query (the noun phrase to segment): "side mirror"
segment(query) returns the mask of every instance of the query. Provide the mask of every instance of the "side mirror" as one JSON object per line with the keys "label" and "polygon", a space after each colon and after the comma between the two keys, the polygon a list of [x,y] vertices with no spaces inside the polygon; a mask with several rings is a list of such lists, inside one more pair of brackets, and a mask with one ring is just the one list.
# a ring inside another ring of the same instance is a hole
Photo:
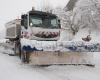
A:
{"label": "side mirror", "polygon": [[21,19],[21,25],[24,26],[24,21],[25,20]]}
{"label": "side mirror", "polygon": [[25,29],[27,29],[27,25],[28,27],[27,22],[28,24],[27,19],[27,15],[22,15],[21,18],[21,25],[25,27]]}
{"label": "side mirror", "polygon": [[60,23],[60,19],[58,19],[58,23]]}
{"label": "side mirror", "polygon": [[58,27],[61,28],[60,20],[58,18]]}

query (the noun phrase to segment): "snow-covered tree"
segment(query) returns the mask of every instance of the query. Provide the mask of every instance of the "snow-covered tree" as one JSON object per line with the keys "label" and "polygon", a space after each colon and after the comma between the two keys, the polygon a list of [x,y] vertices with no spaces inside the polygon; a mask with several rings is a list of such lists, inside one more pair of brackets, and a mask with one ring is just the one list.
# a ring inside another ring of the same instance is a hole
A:
{"label": "snow-covered tree", "polygon": [[61,21],[62,28],[70,28],[71,22],[71,17],[70,16],[72,15],[70,11],[68,12],[66,12],[63,8],[59,7],[57,7],[57,8],[53,10],[53,13],[57,15]]}
{"label": "snow-covered tree", "polygon": [[73,10],[73,14],[72,27],[74,29],[76,29],[76,33],[79,29],[83,28],[87,28],[85,27],[89,28],[89,34],[91,34],[91,28],[92,30],[100,28],[99,26],[100,24],[100,3],[96,0],[79,0],[76,4],[76,5]]}
{"label": "snow-covered tree", "polygon": [[100,30],[100,1],[98,0],[78,0],[73,8],[72,12],[73,10],[72,22],[71,20],[72,24],[72,27],[71,25],[72,30],[76,33],[75,34],[81,30],[82,33],[82,29],[84,29],[88,31],[83,33],[87,33],[87,35],[90,35],[94,32],[98,32],[96,31]]}
{"label": "snow-covered tree", "polygon": [[68,11],[70,12],[66,12],[63,8],[59,7],[57,7],[57,8],[53,10],[53,13],[57,15],[59,18],[61,22],[61,33],[60,40],[72,40],[73,35],[72,37],[72,31],[70,27],[71,25],[71,18],[72,12]]}

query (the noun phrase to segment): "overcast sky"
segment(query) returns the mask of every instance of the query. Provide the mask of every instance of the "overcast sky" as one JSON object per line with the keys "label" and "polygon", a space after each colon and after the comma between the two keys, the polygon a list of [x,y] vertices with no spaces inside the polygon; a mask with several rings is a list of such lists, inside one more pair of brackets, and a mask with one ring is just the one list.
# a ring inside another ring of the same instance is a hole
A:
{"label": "overcast sky", "polygon": [[16,18],[18,18],[19,15],[19,18],[21,14],[26,12],[30,10],[31,10],[31,9],[33,5],[36,9],[40,10],[38,9],[42,9],[40,8],[44,5],[43,2],[44,1],[48,3],[50,4],[48,5],[50,5],[54,8],[59,6],[64,7],[65,7],[65,6],[69,0],[0,0],[0,28],[1,26],[0,31],[4,29],[4,24],[7,22]]}

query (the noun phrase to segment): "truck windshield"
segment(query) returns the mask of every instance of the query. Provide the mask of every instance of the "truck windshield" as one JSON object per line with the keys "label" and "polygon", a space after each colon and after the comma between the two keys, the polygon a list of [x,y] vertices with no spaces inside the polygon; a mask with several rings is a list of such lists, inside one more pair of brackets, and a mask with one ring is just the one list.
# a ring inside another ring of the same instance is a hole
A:
{"label": "truck windshield", "polygon": [[29,22],[30,26],[34,27],[38,27],[49,28],[59,28],[57,22],[58,24],[57,19],[55,16],[49,16],[49,17],[37,15],[30,15],[30,21]]}

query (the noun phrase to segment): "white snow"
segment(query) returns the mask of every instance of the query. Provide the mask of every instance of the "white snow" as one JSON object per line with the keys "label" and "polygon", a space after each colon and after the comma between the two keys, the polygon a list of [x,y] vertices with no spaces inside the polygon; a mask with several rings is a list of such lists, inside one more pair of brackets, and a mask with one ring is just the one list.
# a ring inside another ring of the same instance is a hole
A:
{"label": "white snow", "polygon": [[94,59],[95,67],[91,67],[80,65],[81,66],[65,65],[54,65],[46,67],[36,66],[25,64],[23,64],[21,63],[19,58],[15,56],[9,56],[6,54],[0,53],[0,80],[100,80],[100,53],[94,53],[95,57],[94,55]]}
{"label": "white snow", "polygon": [[[93,51],[97,52],[100,51],[100,42],[92,41],[92,42],[78,41],[41,41],[31,40],[23,38],[22,40],[21,38],[21,46],[23,50],[28,50],[26,49],[31,50],[35,51],[34,50],[36,51],[38,50],[49,51],[74,51],[89,52],[95,52]],[[35,46],[35,50],[34,48]],[[86,48],[87,47],[89,48]]]}
{"label": "white snow", "polygon": [[[2,47],[0,47],[0,80],[100,80],[100,52],[94,52],[94,61],[95,67],[91,67],[80,65],[81,66],[77,65],[78,66],[70,65],[53,65],[46,67],[37,66],[26,64],[21,63],[20,59],[18,57],[14,56],[9,56],[6,54],[2,54],[6,52],[10,53],[12,51],[10,51],[6,49],[6,50]],[[100,42],[100,35],[99,37],[100,31],[99,24],[97,22],[99,22],[100,24],[99,18],[100,20],[99,13],[98,15],[99,16],[95,16],[98,14],[93,13],[95,12],[98,13],[97,9],[93,8],[95,7],[92,8],[93,10],[91,14],[93,17],[91,18],[89,17],[91,16],[88,16],[89,18],[85,17],[84,16],[84,15],[88,15],[88,9],[86,9],[92,7],[89,1],[90,0],[80,0],[78,4],[77,4],[75,10],[74,8],[75,14],[77,13],[76,17],[75,15],[75,20],[74,24],[80,25],[80,23],[77,23],[81,20],[84,21],[82,22],[90,25],[88,28],[86,25],[83,25],[82,25],[77,33],[74,38],[73,41],[82,41],[82,38],[87,36],[89,34],[89,30],[91,30],[91,34],[90,34],[92,38],[93,39],[89,42]],[[93,23],[91,27],[92,20],[93,21],[95,21],[97,25],[96,27]],[[83,14],[83,16],[82,13],[84,10],[85,9],[87,14]],[[27,44],[31,42],[28,42],[24,41],[23,40],[24,44]],[[91,20],[90,19],[90,23],[88,23],[88,20],[86,20],[90,18]],[[84,19],[81,19],[81,14],[82,16],[82,18]],[[77,6],[82,6],[80,7],[76,8],[78,7]],[[79,14],[76,12],[80,12]],[[64,36],[63,40],[65,37],[67,36]],[[89,7],[86,6],[89,5]],[[84,8],[81,7],[85,6],[84,7]],[[84,26],[86,27],[84,29]],[[80,10],[82,9],[83,11]],[[94,0],[96,1],[98,0]],[[65,33],[63,34],[65,35]],[[84,2],[81,2],[82,1]],[[93,20],[92,19],[93,18]]]}
{"label": "white snow", "polygon": [[4,43],[9,39],[0,39],[0,43]]}

